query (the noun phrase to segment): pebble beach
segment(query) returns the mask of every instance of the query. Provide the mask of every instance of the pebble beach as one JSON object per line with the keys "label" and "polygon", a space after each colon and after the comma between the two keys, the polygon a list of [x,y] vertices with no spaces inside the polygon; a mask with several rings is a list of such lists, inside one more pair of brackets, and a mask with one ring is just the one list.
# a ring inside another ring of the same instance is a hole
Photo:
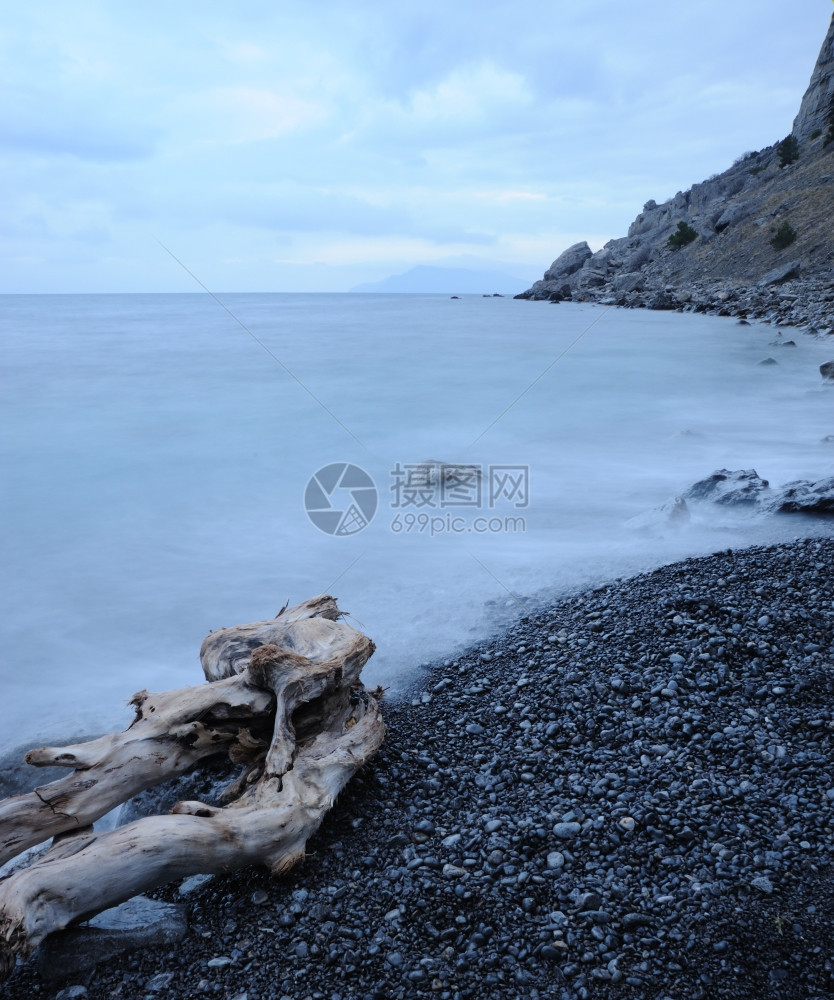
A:
{"label": "pebble beach", "polygon": [[216,997],[231,1000],[381,1000],[389,998],[638,998],[642,1000],[821,1000],[834,995],[834,767],[834,582],[834,539],[822,537],[695,558],[575,596],[518,620],[505,632],[455,658],[426,668],[411,696],[385,704],[388,737],[376,759],[353,779],[310,843],[306,862],[279,880],[258,869],[166,887],[151,895],[187,907],[188,931],[179,944],[118,957],[75,979],[42,978],[36,955],[2,987],[6,998],[59,995],[91,998]]}

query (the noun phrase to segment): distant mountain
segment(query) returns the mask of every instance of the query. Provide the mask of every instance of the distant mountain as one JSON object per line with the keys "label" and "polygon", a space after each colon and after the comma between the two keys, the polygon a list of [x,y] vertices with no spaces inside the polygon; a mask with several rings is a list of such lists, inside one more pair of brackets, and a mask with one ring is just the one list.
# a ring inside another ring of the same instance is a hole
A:
{"label": "distant mountain", "polygon": [[465,268],[418,265],[404,273],[391,276],[381,281],[360,284],[352,288],[350,292],[397,293],[489,294],[513,294],[518,288],[520,282],[518,277],[502,271],[478,270]]}

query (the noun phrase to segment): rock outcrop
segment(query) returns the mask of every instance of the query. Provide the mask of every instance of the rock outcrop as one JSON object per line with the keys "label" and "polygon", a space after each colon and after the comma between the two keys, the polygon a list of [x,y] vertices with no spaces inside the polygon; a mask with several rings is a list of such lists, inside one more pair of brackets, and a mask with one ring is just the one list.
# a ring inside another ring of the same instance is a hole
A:
{"label": "rock outcrop", "polygon": [[[758,514],[797,513],[821,516],[834,515],[834,477],[827,477],[816,481],[804,480],[793,481],[773,489],[767,480],[761,478],[755,470],[733,470],[721,469],[694,484],[683,493],[683,500],[698,503],[713,503],[727,507],[745,507]],[[681,502],[679,497],[674,503]]]}
{"label": "rock outcrop", "polygon": [[793,135],[800,141],[807,140],[817,131],[826,132],[831,122],[831,116],[834,108],[834,45],[834,16],[819,55],[808,89],[803,98],[799,112],[793,123]]}
{"label": "rock outcrop", "polygon": [[769,482],[759,477],[755,470],[733,470],[721,469],[704,479],[697,482],[682,495],[684,499],[701,501],[705,500],[727,506],[756,505],[769,490]]}
{"label": "rock outcrop", "polygon": [[[648,308],[714,312],[809,327],[820,333],[834,333],[834,287],[834,241],[829,224],[834,211],[834,17],[791,134],[799,149],[796,161],[780,152],[781,143],[742,156],[728,169],[659,205],[650,199],[622,238],[612,240],[594,254],[587,243],[578,243],[563,252],[534,285],[516,298],[557,301],[569,299]],[[668,241],[684,222],[691,241],[675,249]]]}
{"label": "rock outcrop", "polygon": [[783,487],[772,503],[770,509],[775,512],[784,513],[803,513],[821,515],[834,514],[834,477],[829,477],[815,482],[803,481],[795,481],[787,484]]}

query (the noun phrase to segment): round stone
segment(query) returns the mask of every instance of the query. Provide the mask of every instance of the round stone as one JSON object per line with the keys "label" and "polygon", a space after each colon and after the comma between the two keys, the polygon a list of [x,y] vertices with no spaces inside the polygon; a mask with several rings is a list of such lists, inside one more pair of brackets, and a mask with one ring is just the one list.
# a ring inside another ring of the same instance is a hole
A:
{"label": "round stone", "polygon": [[561,822],[555,824],[553,828],[553,834],[560,839],[566,840],[575,838],[581,832],[581,825],[577,822]]}

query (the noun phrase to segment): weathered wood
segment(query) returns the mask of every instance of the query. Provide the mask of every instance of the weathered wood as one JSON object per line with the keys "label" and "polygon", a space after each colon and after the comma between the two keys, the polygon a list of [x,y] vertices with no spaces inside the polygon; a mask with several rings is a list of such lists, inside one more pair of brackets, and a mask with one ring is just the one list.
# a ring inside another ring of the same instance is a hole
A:
{"label": "weathered wood", "polygon": [[[137,719],[126,732],[66,748],[43,748],[26,756],[38,764],[63,764],[76,770],[69,778],[0,804],[0,841],[8,856],[63,830],[79,832],[61,840],[35,862],[0,883],[0,976],[9,975],[17,955],[27,956],[46,935],[158,885],[190,874],[227,872],[245,864],[262,864],[279,874],[303,858],[305,844],[348,779],[379,747],[385,732],[377,700],[362,688],[358,675],[375,647],[368,638],[337,619],[341,615],[332,598],[318,598],[269,621],[213,633],[203,645],[207,676],[225,674],[225,679],[160,695],[136,695]],[[171,815],[147,817],[106,833],[86,832],[85,825],[140,789],[177,774],[220,747],[247,767],[227,793],[235,799],[223,807],[196,802],[178,802]],[[282,645],[261,644],[266,636],[280,638]],[[38,825],[26,835],[26,822]]]}
{"label": "weathered wood", "polygon": [[324,621],[336,622],[345,615],[338,607],[335,599],[328,595],[320,595],[291,608],[283,607],[273,619],[212,631],[201,644],[200,657],[206,679],[212,681],[230,677],[245,670],[249,663],[252,651],[259,646],[274,645],[293,651],[312,660],[322,659],[339,655],[340,638],[346,650],[350,647],[352,630],[332,629],[322,625]]}
{"label": "weathered wood", "polygon": [[22,851],[60,833],[82,829],[137,793],[185,772],[200,759],[220,752],[225,745],[239,741],[254,728],[271,726],[275,696],[236,678],[158,694],[141,691],[130,700],[138,715],[127,730],[88,742],[64,747],[43,747],[29,751],[24,759],[36,766],[62,766],[75,769],[65,778],[36,788],[33,792],[0,801],[0,865]]}

